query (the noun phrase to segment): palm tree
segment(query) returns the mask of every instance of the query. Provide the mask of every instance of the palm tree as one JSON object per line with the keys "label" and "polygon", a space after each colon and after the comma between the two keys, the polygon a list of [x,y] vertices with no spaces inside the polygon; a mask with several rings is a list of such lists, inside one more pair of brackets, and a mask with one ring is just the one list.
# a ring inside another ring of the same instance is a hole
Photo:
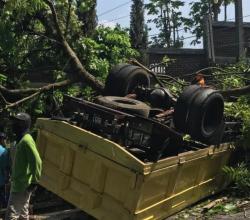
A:
{"label": "palm tree", "polygon": [[145,39],[146,41],[144,34],[145,36],[144,30],[145,32],[144,13],[144,1],[142,0],[133,0],[133,3],[131,7],[131,11],[130,16],[131,20],[130,21],[130,34],[131,44],[133,48],[138,49],[144,49],[145,45]]}

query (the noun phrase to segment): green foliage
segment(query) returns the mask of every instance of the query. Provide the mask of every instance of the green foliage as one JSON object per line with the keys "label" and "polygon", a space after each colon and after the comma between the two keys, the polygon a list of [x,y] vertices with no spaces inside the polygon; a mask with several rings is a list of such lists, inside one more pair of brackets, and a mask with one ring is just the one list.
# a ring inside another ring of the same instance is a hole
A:
{"label": "green foliage", "polygon": [[209,8],[208,0],[200,0],[202,1],[192,2],[191,4],[190,19],[186,19],[185,22],[188,27],[190,27],[192,35],[196,35],[196,39],[192,41],[192,44],[197,44],[201,43],[200,39],[202,38],[203,34],[203,20],[204,16],[208,14]]}
{"label": "green foliage", "polygon": [[[223,71],[214,73],[214,76],[219,83],[218,82],[217,88],[225,90],[234,88],[238,88],[246,86],[249,82],[250,78],[249,72],[250,64],[244,61],[238,62],[240,63],[223,68]],[[225,114],[228,116],[232,116],[241,119],[243,122],[243,139],[241,143],[241,145],[245,148],[250,148],[250,95],[246,94],[246,95],[239,97],[236,102],[226,102],[225,105]]]}
{"label": "green foliage", "polygon": [[220,11],[220,5],[221,7],[223,1],[221,0],[218,1],[218,4],[215,4],[214,1],[208,0],[202,0],[200,1],[194,1],[190,3],[191,7],[190,13],[189,14],[189,18],[186,18],[184,22],[185,22],[186,26],[190,29],[192,34],[196,36],[196,39],[192,41],[192,44],[199,44],[201,43],[201,39],[203,35],[204,16],[210,14],[210,9],[213,16],[214,20],[218,20],[218,15]]}
{"label": "green foliage", "polygon": [[[34,87],[30,83],[28,79],[36,77],[33,74],[39,73],[40,77],[51,81],[51,83],[61,81],[68,78],[68,73],[72,72],[70,65],[70,61],[64,54],[58,42],[50,10],[43,0],[8,0],[0,13],[0,82],[5,86],[9,88],[21,88]],[[87,21],[82,18],[88,16],[88,11],[93,16],[95,12],[96,1],[84,0],[71,1],[63,0],[61,1],[53,1],[57,12],[60,27],[68,42],[74,50],[86,69],[95,76],[103,80],[105,79],[111,67],[117,63],[124,62],[130,58],[138,56],[138,52],[131,48],[128,32],[118,27],[114,28],[109,28],[99,27],[91,30],[91,38],[86,37],[85,29]],[[62,100],[63,93],[77,96],[88,95],[90,96],[94,94],[85,84],[79,84],[56,91],[48,92],[35,99],[25,103],[12,111],[27,111],[35,117],[48,113],[46,101],[50,102],[49,97],[52,97],[60,103]],[[7,100],[14,101],[23,97],[7,97]],[[72,2],[71,6],[67,3]]]}
{"label": "green foliage", "polygon": [[126,62],[128,59],[137,57],[139,54],[136,50],[132,49],[131,46],[129,36],[127,32],[122,29],[118,27],[115,28],[105,27],[101,27],[103,26],[97,28],[92,38],[81,38],[76,48],[77,51],[83,59],[87,69],[95,76],[99,77],[104,81],[111,67],[119,63]]}
{"label": "green foliage", "polygon": [[[250,80],[249,74],[246,73],[250,70],[250,66],[248,62],[244,60],[243,60],[233,65],[229,65],[225,67],[220,71],[213,72],[216,79],[220,82],[217,86],[221,89],[225,90],[228,89],[236,88],[244,86],[246,86],[248,81]],[[245,73],[247,74],[242,74]]]}
{"label": "green foliage", "polygon": [[183,90],[183,83],[185,83],[185,81],[180,79],[179,79],[176,81],[171,82],[171,84],[168,84],[167,87],[171,92],[172,94],[177,96],[178,98],[178,96]]}
{"label": "green foliage", "polygon": [[227,166],[223,168],[223,171],[227,176],[234,184],[235,190],[236,193],[240,195],[245,195],[249,196],[250,194],[250,171],[246,164],[242,163],[239,163],[235,168],[233,167],[229,167]]}
{"label": "green foliage", "polygon": [[22,19],[23,17],[24,16],[28,14],[33,14],[33,13],[46,7],[44,1],[40,0],[10,0],[5,2],[4,11],[5,15],[10,15],[14,13],[15,13],[16,17],[16,19]]}
{"label": "green foliage", "polygon": [[96,4],[95,1],[89,0],[88,0],[76,0],[76,1],[78,5],[78,10],[82,13],[87,12],[90,10],[88,9],[92,7]]}
{"label": "green foliage", "polygon": [[212,208],[213,209],[208,210],[207,214],[205,215],[209,216],[212,216],[218,214],[229,214],[236,213],[238,210],[237,206],[233,203],[228,203],[226,204],[219,204]]}
{"label": "green foliage", "polygon": [[[248,165],[249,163],[250,136],[250,95],[246,93],[246,95],[239,97],[236,102],[225,102],[225,115],[235,117],[243,121],[243,126],[242,130],[243,134],[242,139],[238,144],[239,149],[244,155],[243,160],[245,161],[234,167],[226,167],[222,170],[234,184],[234,193],[249,196],[250,188],[250,170]],[[218,83],[217,87],[224,90],[243,87],[248,85],[250,79],[249,70],[250,64],[244,61],[242,61],[234,65],[223,68],[223,71],[218,71],[214,73],[214,77],[215,77]]]}
{"label": "green foliage", "polygon": [[82,23],[82,31],[85,36],[91,36],[93,32],[97,26],[97,20],[96,9],[97,1],[95,0],[76,0],[76,3],[77,11],[76,11],[78,18]]}
{"label": "green foliage", "polygon": [[6,81],[7,79],[6,75],[0,74],[0,83],[2,83]]}
{"label": "green foliage", "polygon": [[167,55],[165,55],[162,60],[162,63],[166,66],[168,66],[173,63],[176,62],[176,59],[169,58]]}
{"label": "green foliage", "polygon": [[153,41],[151,46],[170,47],[182,47],[183,43],[179,35],[178,29],[182,26],[185,19],[182,15],[180,8],[186,3],[183,1],[177,0],[166,0],[168,1],[162,0],[150,0],[148,4],[145,6],[148,11],[148,15],[157,16],[153,18],[148,20],[148,24],[149,23],[153,22],[158,30],[159,28],[159,33],[156,37],[152,37]]}
{"label": "green foliage", "polygon": [[[183,81],[185,80],[175,77],[175,80],[171,81],[165,80],[162,81],[165,85],[171,92],[173,95],[177,96],[182,92],[183,88],[183,84],[187,82]],[[177,60],[167,57],[169,56],[164,56],[162,60],[161,64],[167,67],[173,63],[177,62],[175,61]]]}
{"label": "green foliage", "polygon": [[250,148],[250,101],[249,97],[245,96],[238,98],[237,102],[226,102],[225,105],[225,113],[226,115],[235,117],[242,120],[243,121],[242,134],[243,134],[242,137],[241,141],[239,142],[239,146],[243,148],[246,154],[245,157],[246,160],[249,160],[249,152],[248,152]]}

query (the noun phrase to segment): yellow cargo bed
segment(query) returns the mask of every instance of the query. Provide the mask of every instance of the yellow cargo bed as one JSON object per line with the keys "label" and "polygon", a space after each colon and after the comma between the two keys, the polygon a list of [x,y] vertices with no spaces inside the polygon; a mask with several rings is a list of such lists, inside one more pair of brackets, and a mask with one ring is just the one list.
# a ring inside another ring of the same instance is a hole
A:
{"label": "yellow cargo bed", "polygon": [[38,134],[37,143],[43,162],[43,170],[40,184],[72,204],[98,219],[103,220],[150,220],[163,219],[171,215],[209,195],[213,194],[221,190],[227,185],[227,181],[221,172],[221,168],[229,162],[233,147],[229,144],[224,144],[217,147],[213,146],[203,149],[195,151],[191,151],[161,160],[155,163],[145,163],[141,161],[128,152],[121,146],[113,142],[88,131],[61,121],[55,121],[48,119],[37,119]]}

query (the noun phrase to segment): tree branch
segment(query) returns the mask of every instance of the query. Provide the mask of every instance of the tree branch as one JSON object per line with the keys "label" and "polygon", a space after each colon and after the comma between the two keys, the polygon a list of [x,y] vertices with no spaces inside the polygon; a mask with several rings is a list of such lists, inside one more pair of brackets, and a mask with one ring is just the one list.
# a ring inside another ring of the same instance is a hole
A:
{"label": "tree branch", "polygon": [[70,14],[71,12],[72,0],[68,0],[68,9],[66,22],[65,35],[66,36],[67,36],[69,28],[70,18],[71,18]]}
{"label": "tree branch", "polygon": [[4,109],[8,109],[16,106],[20,104],[33,98],[41,94],[41,92],[39,91],[29,96],[17,101],[17,102],[7,104]]}
{"label": "tree branch", "polygon": [[136,65],[140,67],[149,73],[156,81],[161,87],[164,87],[163,83],[159,80],[154,72],[146,67],[135,59],[131,59],[130,62],[132,64]]}
{"label": "tree branch", "polygon": [[36,88],[24,89],[9,90],[4,87],[5,91],[9,92],[12,94],[16,94],[19,92],[17,91],[25,93],[28,92],[28,93],[32,92],[34,93],[22,99],[12,103],[7,102],[0,92],[0,99],[4,102],[5,106],[3,109],[6,109],[14,107],[37,96],[46,91],[48,91],[51,89],[57,89],[62,87],[67,86],[75,82],[76,81],[70,80],[69,79],[60,82],[52,83],[54,84],[49,84],[40,88]]}
{"label": "tree branch", "polygon": [[53,48],[49,47],[51,48],[37,49],[31,50],[29,51],[23,56],[22,61],[21,61],[16,65],[19,66],[20,66],[24,64],[26,60],[32,56],[33,55],[35,54],[33,53],[42,52],[49,51]]}
{"label": "tree branch", "polygon": [[1,85],[0,86],[0,91],[5,93],[8,94],[12,95],[16,95],[21,93],[22,94],[27,94],[35,92],[39,90],[39,88],[35,88],[19,89],[11,89],[13,90],[8,89],[5,87]]}
{"label": "tree branch", "polygon": [[62,44],[59,42],[55,39],[51,38],[47,36],[43,33],[41,33],[33,31],[27,31],[27,34],[38,36],[42,38],[46,39],[52,42],[59,44]]}
{"label": "tree branch", "polygon": [[68,79],[66,80],[46,85],[40,88],[35,88],[19,89],[14,89],[10,90],[5,87],[1,85],[0,86],[0,92],[6,92],[4,93],[12,95],[23,94],[28,94],[40,91],[42,92],[46,90],[50,90],[51,88],[55,88],[55,89],[72,84],[74,81]]}
{"label": "tree branch", "polygon": [[50,0],[44,0],[44,1],[48,6],[50,9],[52,13],[52,16],[57,34],[58,39],[61,43],[64,51],[66,55],[70,58],[71,67],[72,67],[74,71],[71,72],[76,72],[80,78],[81,79],[84,81],[95,90],[101,93],[103,93],[104,89],[104,86],[102,82],[97,79],[86,70],[83,66],[76,54],[69,45],[65,38],[64,37],[62,32],[59,26],[59,23],[57,15],[55,8],[53,4]]}
{"label": "tree branch", "polygon": [[1,92],[0,93],[0,97],[1,103],[2,101],[5,105],[10,104],[10,103],[6,101],[5,97],[3,96]]}
{"label": "tree branch", "polygon": [[235,96],[237,97],[242,95],[246,95],[250,94],[250,85],[247,86],[239,88],[232,89],[226,90],[217,90],[225,97]]}

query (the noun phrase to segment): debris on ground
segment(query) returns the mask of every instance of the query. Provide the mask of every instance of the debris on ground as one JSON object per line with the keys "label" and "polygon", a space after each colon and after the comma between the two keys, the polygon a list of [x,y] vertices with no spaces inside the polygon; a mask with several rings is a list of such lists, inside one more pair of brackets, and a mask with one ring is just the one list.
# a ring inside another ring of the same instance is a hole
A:
{"label": "debris on ground", "polygon": [[220,194],[196,204],[195,205],[184,210],[166,219],[167,220],[172,220],[189,219],[187,220],[208,219],[214,220],[223,219],[229,219],[233,220],[244,219],[250,219],[250,198],[236,198],[229,195],[221,194]]}

